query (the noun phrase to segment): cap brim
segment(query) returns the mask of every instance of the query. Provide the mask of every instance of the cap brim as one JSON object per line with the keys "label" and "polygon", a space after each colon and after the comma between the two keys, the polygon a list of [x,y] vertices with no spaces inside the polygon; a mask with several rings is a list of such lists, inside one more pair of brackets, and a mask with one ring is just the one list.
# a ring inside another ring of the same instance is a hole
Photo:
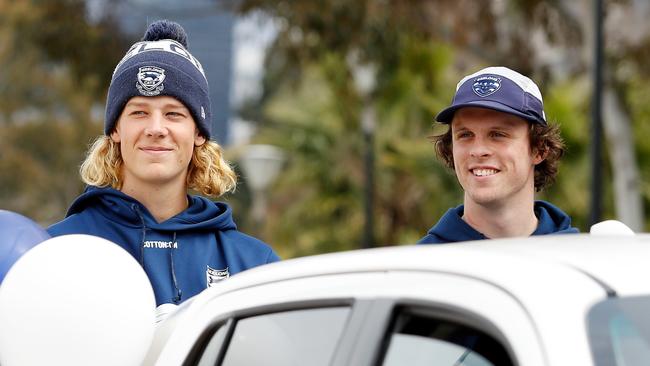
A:
{"label": "cap brim", "polygon": [[447,124],[452,122],[454,114],[458,109],[466,107],[472,107],[485,108],[502,112],[515,115],[529,121],[546,125],[546,121],[535,116],[523,113],[505,105],[497,102],[486,100],[479,101],[476,101],[458,104],[450,106],[438,113],[435,119],[439,122]]}

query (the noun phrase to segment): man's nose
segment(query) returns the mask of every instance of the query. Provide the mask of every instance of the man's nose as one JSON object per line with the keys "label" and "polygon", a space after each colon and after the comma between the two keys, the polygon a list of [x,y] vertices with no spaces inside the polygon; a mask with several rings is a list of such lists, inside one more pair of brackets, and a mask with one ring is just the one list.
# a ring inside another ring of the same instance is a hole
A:
{"label": "man's nose", "polygon": [[145,132],[147,136],[159,137],[167,135],[167,130],[164,124],[164,119],[161,113],[155,112],[151,114],[151,115],[147,122],[147,125],[145,129]]}
{"label": "man's nose", "polygon": [[476,158],[489,156],[493,153],[488,143],[482,138],[478,137],[474,139],[474,140],[470,148],[470,155]]}

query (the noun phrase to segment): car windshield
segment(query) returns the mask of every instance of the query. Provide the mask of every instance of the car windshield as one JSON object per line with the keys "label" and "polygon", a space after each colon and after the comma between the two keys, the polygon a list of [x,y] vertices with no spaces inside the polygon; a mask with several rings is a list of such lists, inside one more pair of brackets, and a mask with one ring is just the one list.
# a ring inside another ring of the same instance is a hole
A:
{"label": "car windshield", "polygon": [[650,318],[647,313],[650,308],[650,296],[643,297],[611,298],[595,305],[590,311],[587,317],[589,337],[594,360],[596,366],[607,365],[625,366],[646,364],[650,357]]}

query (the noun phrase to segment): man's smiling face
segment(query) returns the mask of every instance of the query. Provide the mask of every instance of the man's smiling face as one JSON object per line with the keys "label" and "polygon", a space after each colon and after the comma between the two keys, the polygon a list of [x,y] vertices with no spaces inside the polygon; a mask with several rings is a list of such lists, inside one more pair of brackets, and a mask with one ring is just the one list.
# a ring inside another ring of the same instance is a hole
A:
{"label": "man's smiling face", "polygon": [[123,111],[111,136],[113,141],[120,144],[120,151],[124,163],[122,172],[124,181],[123,188],[153,185],[164,185],[172,183],[184,186],[189,164],[192,157],[194,147],[203,144],[206,140],[201,136],[189,111],[183,104],[174,98],[167,96],[145,97],[138,96],[130,99]]}
{"label": "man's smiling face", "polygon": [[465,204],[468,200],[480,205],[505,205],[520,199],[534,200],[534,167],[543,160],[539,154],[531,152],[529,133],[529,122],[517,116],[485,108],[466,107],[458,110],[455,114],[451,124],[453,157],[456,175],[465,193]]}

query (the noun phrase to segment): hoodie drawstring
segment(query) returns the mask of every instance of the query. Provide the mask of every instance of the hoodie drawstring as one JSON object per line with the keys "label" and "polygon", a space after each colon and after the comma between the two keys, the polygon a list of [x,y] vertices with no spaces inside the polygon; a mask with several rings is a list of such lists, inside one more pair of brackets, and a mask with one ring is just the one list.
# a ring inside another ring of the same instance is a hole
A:
{"label": "hoodie drawstring", "polygon": [[140,248],[140,263],[144,271],[144,250],[146,235],[146,226],[144,218],[140,210],[136,204],[132,204],[132,209],[136,212],[140,219],[142,224],[142,236]]}
{"label": "hoodie drawstring", "polygon": [[[176,304],[180,303],[182,296],[182,292],[178,285],[177,277],[176,277],[174,261],[173,253],[175,249],[174,247],[176,240],[177,233],[175,231],[173,234],[172,243],[171,247],[169,251],[170,265],[170,269],[172,277],[172,281],[177,295],[172,298],[172,301]],[[140,248],[140,264],[144,270],[144,251],[146,236],[146,224],[143,216],[139,208],[136,204],[132,204],[132,209],[136,212],[140,219],[142,224],[142,236]]]}
{"label": "hoodie drawstring", "polygon": [[173,235],[172,244],[169,252],[170,256],[170,264],[173,284],[176,291],[176,296],[171,300],[176,304],[180,303],[182,296],[182,292],[179,287],[178,284],[175,271],[175,267],[174,262],[173,253],[175,250],[174,245],[175,247],[176,239],[176,232],[174,232]]}

